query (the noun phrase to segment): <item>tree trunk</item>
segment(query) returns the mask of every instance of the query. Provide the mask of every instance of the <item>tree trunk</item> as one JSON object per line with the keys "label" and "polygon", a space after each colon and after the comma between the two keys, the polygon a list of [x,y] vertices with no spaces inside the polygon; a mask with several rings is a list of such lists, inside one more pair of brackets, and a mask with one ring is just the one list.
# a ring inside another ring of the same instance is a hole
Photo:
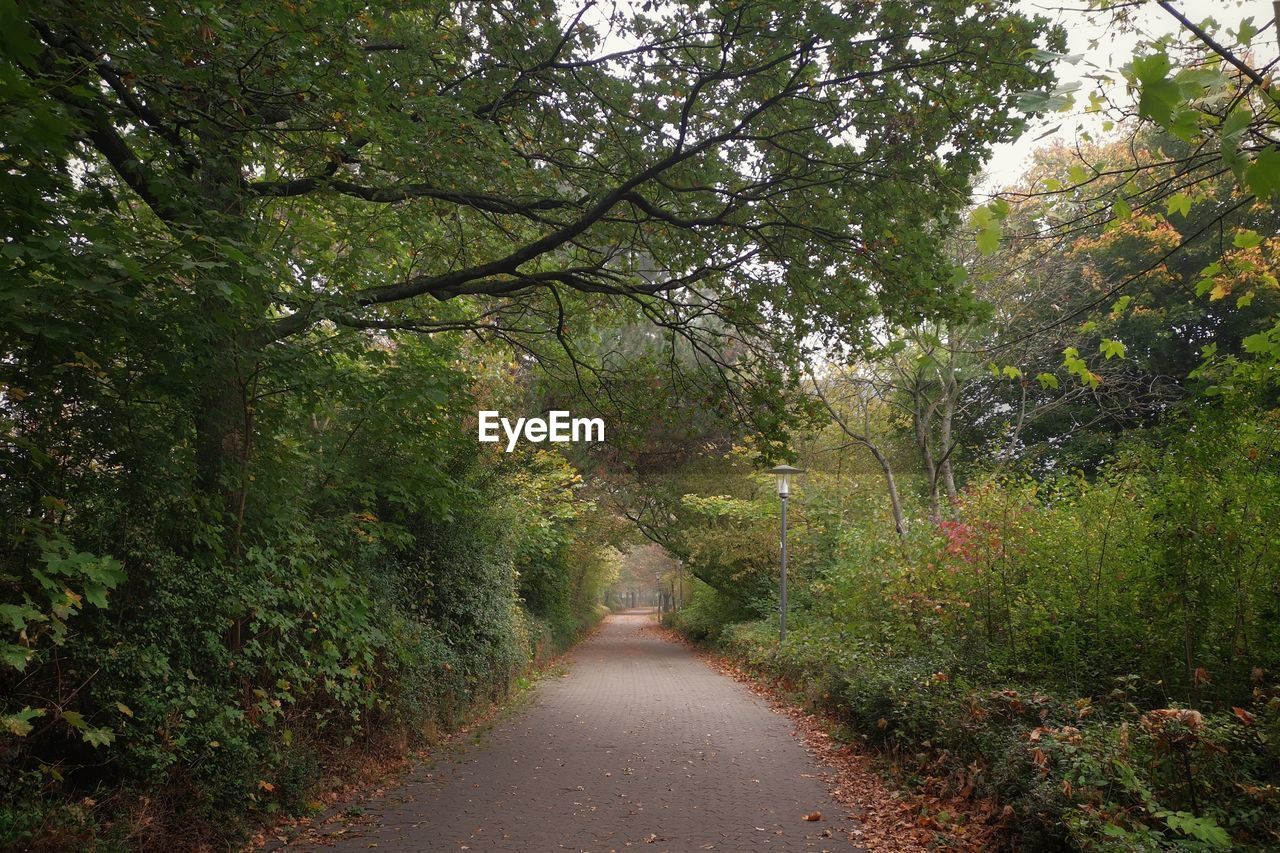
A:
{"label": "tree trunk", "polygon": [[235,552],[243,523],[252,437],[252,420],[248,397],[245,343],[249,330],[265,309],[264,297],[245,276],[240,266],[222,250],[225,243],[251,241],[252,227],[245,215],[242,166],[236,143],[223,128],[210,124],[199,129],[201,165],[195,181],[203,214],[200,225],[202,239],[193,254],[211,264],[198,281],[201,321],[206,328],[199,360],[203,384],[198,393],[194,416],[195,438],[196,488],[222,516],[228,553]]}
{"label": "tree trunk", "polygon": [[952,427],[956,405],[955,390],[953,386],[947,390],[947,396],[944,402],[940,416],[939,427],[940,446],[944,455],[939,467],[943,486],[946,492],[949,505],[955,507],[957,492],[952,464],[954,453],[954,449],[952,441]]}
{"label": "tree trunk", "polygon": [[889,495],[896,533],[900,541],[906,538],[906,525],[899,493],[891,464],[885,455],[876,447],[868,442],[866,445],[882,469],[885,478],[886,486]]}
{"label": "tree trunk", "polygon": [[250,446],[248,410],[244,384],[237,374],[235,365],[217,360],[207,377],[198,399],[195,415],[195,442],[196,488],[201,494],[214,499],[213,503],[237,529],[243,516],[245,494],[244,479]]}
{"label": "tree trunk", "polygon": [[922,398],[916,394],[913,407],[913,423],[917,445],[920,455],[922,467],[926,476],[930,510],[930,519],[937,526],[942,520],[939,492],[939,471],[934,456],[925,413],[922,409]]}

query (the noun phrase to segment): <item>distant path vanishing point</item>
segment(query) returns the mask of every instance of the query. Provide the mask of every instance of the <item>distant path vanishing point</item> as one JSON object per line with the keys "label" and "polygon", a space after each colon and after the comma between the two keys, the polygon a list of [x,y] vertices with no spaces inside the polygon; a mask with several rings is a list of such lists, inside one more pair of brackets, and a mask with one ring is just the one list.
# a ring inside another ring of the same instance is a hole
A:
{"label": "distant path vanishing point", "polygon": [[[599,633],[568,655],[568,674],[543,680],[528,705],[504,716],[482,741],[454,758],[419,767],[380,798],[359,804],[364,816],[339,835],[292,843],[287,850],[390,851],[589,851],[595,853],[633,849],[647,853],[695,851],[846,851],[854,849],[847,836],[847,811],[830,798],[819,766],[791,731],[791,723],[735,681],[713,670],[688,650],[642,628],[653,623],[648,614],[628,613],[608,617]],[[803,819],[820,811],[820,821]]]}

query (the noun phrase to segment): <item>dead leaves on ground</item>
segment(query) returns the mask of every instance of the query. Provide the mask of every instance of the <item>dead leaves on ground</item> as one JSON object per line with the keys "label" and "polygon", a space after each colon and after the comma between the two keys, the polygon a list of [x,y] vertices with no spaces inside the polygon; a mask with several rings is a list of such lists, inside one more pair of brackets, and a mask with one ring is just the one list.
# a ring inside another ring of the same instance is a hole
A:
{"label": "dead leaves on ground", "polygon": [[[792,719],[796,732],[808,748],[832,772],[826,779],[833,799],[849,809],[855,825],[850,838],[866,850],[923,853],[940,849],[979,851],[999,847],[999,837],[1012,820],[1012,809],[989,800],[974,801],[972,784],[954,794],[946,779],[926,779],[921,794],[892,789],[874,768],[871,755],[852,745],[835,741],[829,732],[837,727],[835,721],[807,712],[789,703],[773,686],[760,680],[731,661],[692,644],[672,630],[653,625],[645,629],[687,647],[716,670],[742,683],[751,693],[769,701],[774,709]],[[821,814],[804,815],[804,820],[821,820]]]}

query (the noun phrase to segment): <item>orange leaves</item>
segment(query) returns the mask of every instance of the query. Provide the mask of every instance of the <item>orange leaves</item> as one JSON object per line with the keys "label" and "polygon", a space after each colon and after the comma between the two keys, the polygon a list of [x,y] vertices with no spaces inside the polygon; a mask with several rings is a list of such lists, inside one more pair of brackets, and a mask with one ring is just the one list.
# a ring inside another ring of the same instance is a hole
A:
{"label": "orange leaves", "polygon": [[1143,728],[1148,731],[1160,747],[1176,747],[1185,749],[1195,744],[1198,740],[1203,727],[1203,714],[1193,709],[1179,708],[1153,709],[1142,716],[1140,723]]}
{"label": "orange leaves", "polygon": [[1233,706],[1232,708],[1232,712],[1244,725],[1253,725],[1256,721],[1256,715],[1242,708]]}

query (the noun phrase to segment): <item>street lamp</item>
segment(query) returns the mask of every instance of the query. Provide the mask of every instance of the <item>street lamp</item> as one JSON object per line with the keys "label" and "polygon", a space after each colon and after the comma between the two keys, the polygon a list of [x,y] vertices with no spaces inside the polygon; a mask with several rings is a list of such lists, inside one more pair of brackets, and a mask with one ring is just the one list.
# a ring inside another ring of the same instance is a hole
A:
{"label": "street lamp", "polygon": [[684,580],[683,561],[677,558],[677,575],[679,583],[679,592],[676,606],[677,610],[682,610],[685,597]]}
{"label": "street lamp", "polygon": [[776,476],[778,494],[780,498],[781,510],[781,534],[780,541],[781,567],[779,587],[780,593],[780,608],[779,641],[780,645],[785,644],[786,634],[787,594],[787,501],[790,491],[790,477],[803,473],[803,469],[796,468],[788,465],[778,465],[767,472]]}

